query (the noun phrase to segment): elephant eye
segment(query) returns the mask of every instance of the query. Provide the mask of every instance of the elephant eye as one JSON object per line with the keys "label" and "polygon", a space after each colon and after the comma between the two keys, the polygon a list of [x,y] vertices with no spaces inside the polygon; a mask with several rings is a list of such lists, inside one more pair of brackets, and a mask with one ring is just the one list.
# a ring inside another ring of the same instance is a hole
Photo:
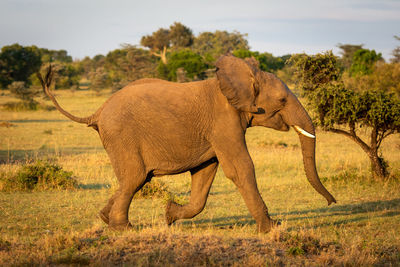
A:
{"label": "elephant eye", "polygon": [[287,99],[285,98],[280,98],[279,101],[282,105],[285,105],[287,101]]}

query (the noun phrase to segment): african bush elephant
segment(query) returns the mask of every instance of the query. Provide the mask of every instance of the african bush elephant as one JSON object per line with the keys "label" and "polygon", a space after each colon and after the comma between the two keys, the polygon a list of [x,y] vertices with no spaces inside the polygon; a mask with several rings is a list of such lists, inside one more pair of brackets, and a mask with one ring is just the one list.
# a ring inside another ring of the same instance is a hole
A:
{"label": "african bush elephant", "polygon": [[60,112],[72,120],[93,127],[98,132],[104,147],[110,158],[114,171],[119,182],[119,188],[100,212],[101,219],[113,229],[124,229],[131,226],[128,219],[128,210],[134,194],[155,176],[170,175],[190,171],[192,180],[190,200],[188,204],[182,206],[170,201],[166,208],[166,220],[169,225],[179,219],[192,218],[203,210],[219,163],[227,177],[231,179],[237,187],[257,225],[260,232],[268,232],[276,222],[269,217],[267,208],[259,193],[256,182],[254,166],[246,145],[245,136],[246,128],[254,126],[263,126],[286,132],[291,126],[297,131],[301,144],[306,176],[315,190],[327,199],[328,205],[336,201],[321,183],[317,173],[315,161],[315,131],[309,116],[298,100],[283,82],[272,74],[261,71],[254,59],[243,60],[230,55],[224,55],[216,63],[216,78],[201,81],[185,83],[177,83],[153,79],[145,79],[134,82],[112,95],[93,115],[83,118],[77,117],[61,108],[49,90],[52,74],[50,69],[44,79],[39,75],[44,90]]}

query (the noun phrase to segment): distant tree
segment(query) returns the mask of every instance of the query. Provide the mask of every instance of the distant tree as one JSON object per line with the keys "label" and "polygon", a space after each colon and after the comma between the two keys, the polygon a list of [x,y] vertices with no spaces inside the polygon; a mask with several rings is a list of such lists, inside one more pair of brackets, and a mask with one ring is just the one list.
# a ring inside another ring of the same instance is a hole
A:
{"label": "distant tree", "polygon": [[[388,176],[387,164],[379,154],[379,149],[382,142],[385,138],[392,134],[400,132],[400,99],[392,93],[382,90],[374,89],[362,91],[356,91],[346,88],[342,80],[339,65],[335,56],[330,52],[323,54],[318,54],[314,56],[310,56],[303,54],[293,56],[290,60],[297,69],[296,76],[298,80],[298,86],[307,100],[310,108],[315,115],[314,118],[317,124],[325,130],[344,135],[358,144],[367,154],[370,160],[373,176],[382,179]],[[367,127],[370,131],[370,139],[369,143],[361,138],[358,131],[359,127]]]}
{"label": "distant tree", "polygon": [[259,63],[260,67],[263,71],[274,72],[281,69],[285,66],[285,62],[290,58],[290,55],[286,55],[281,57],[274,57],[272,54],[268,53],[260,53],[256,51],[255,52],[248,50],[242,49],[238,49],[233,52],[233,53],[236,57],[243,58],[254,57]]}
{"label": "distant tree", "polygon": [[93,90],[98,94],[100,93],[100,91],[110,85],[108,73],[105,71],[103,67],[100,67],[95,70],[95,71],[90,73],[89,76],[91,84],[90,87]]}
{"label": "distant tree", "polygon": [[341,56],[340,61],[342,65],[345,69],[349,69],[351,66],[353,62],[353,57],[355,52],[363,48],[363,44],[358,45],[346,44],[338,44],[337,47],[341,49]]}
{"label": "distant tree", "polygon": [[65,89],[73,87],[78,87],[81,76],[78,67],[71,63],[54,62],[52,65],[53,69],[55,73],[54,82],[55,80],[55,89],[59,89],[61,88]]}
{"label": "distant tree", "polygon": [[191,46],[193,42],[193,35],[191,29],[176,21],[169,29],[160,28],[160,29],[152,33],[151,35],[143,36],[140,42],[142,46],[150,48],[150,49],[154,56],[160,57],[163,63],[167,65],[167,51],[171,46],[177,48],[181,48]]}
{"label": "distant tree", "polygon": [[375,50],[361,49],[354,53],[353,58],[352,64],[350,68],[350,74],[353,76],[370,74],[372,73],[375,66],[375,63],[383,59],[381,53],[377,54]]}
{"label": "distant tree", "polygon": [[170,26],[169,36],[171,44],[172,47],[181,48],[190,47],[193,43],[194,37],[191,29],[182,24],[178,22],[174,22],[174,24]]}
{"label": "distant tree", "polygon": [[[391,61],[393,63],[400,63],[400,46],[397,46],[392,52],[393,59],[392,57]],[[399,41],[400,41],[400,37],[398,36],[394,36],[395,39]]]}
{"label": "distant tree", "polygon": [[109,52],[105,58],[105,63],[104,65],[105,69],[109,74],[111,80],[119,86],[138,79],[148,77],[155,77],[157,65],[156,58],[147,50],[139,48],[129,45],[123,45],[121,49],[117,49]]}
{"label": "distant tree", "polygon": [[41,57],[40,50],[35,46],[27,46],[25,47],[18,44],[12,44],[14,45],[6,46],[2,47],[0,55],[0,87],[6,88],[10,84],[15,81],[20,81],[26,83],[29,87],[30,83],[29,77],[32,75],[30,74],[36,73],[39,69],[41,65]]}
{"label": "distant tree", "polygon": [[[172,52],[169,58],[168,64],[159,68],[159,76],[173,81],[177,81],[177,73],[178,69],[183,69],[186,77],[192,80],[195,79],[204,79],[203,75],[204,71],[206,71],[208,67],[201,56],[188,49],[181,50],[174,52]],[[164,64],[161,61],[160,64]]]}
{"label": "distant tree", "polygon": [[71,56],[69,55],[68,54],[66,50],[51,50],[44,48],[40,48],[41,58],[42,62],[46,63],[49,62],[57,61],[59,62],[70,63],[73,61]]}
{"label": "distant tree", "polygon": [[400,97],[400,63],[395,63],[385,64],[376,64],[371,74],[367,75],[355,76],[351,76],[346,73],[345,72],[342,79],[345,84],[346,88],[356,91],[379,90],[383,90],[387,92],[392,92]]}
{"label": "distant tree", "polygon": [[222,31],[216,31],[214,32],[203,32],[198,35],[195,39],[192,47],[193,51],[194,51],[204,57],[207,63],[210,64],[214,63],[220,56],[228,52],[232,52],[236,50],[249,50],[249,47],[247,39],[247,34],[242,34],[236,31],[232,32]]}
{"label": "distant tree", "polygon": [[18,98],[27,103],[31,103],[35,102],[34,99],[34,95],[35,97],[38,93],[38,91],[30,87],[27,87],[24,81],[15,81],[8,85],[8,88],[13,95]]}

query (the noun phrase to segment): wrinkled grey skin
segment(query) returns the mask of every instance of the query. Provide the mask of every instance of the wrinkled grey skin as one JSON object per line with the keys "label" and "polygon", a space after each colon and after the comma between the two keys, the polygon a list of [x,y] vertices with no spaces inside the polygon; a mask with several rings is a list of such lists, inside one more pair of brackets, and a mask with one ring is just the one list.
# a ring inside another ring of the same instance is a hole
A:
{"label": "wrinkled grey skin", "polygon": [[[113,229],[124,229],[131,226],[128,219],[128,211],[134,194],[154,176],[177,174],[190,171],[192,178],[190,202],[182,206],[173,202],[168,203],[166,209],[166,220],[169,225],[179,219],[192,218],[201,212],[205,206],[209,191],[219,164],[228,178],[236,185],[257,225],[260,232],[267,232],[277,223],[269,217],[267,208],[259,193],[255,177],[254,165],[246,146],[245,133],[247,128],[253,126],[263,126],[286,132],[292,126],[298,126],[314,136],[315,132],[309,116],[295,96],[284,83],[272,74],[260,71],[254,59],[243,60],[230,56],[222,56],[217,63],[217,78],[196,82],[176,83],[153,79],[145,79],[134,82],[112,95],[93,115],[85,118],[76,117],[61,108],[49,90],[52,74],[50,70],[46,78],[41,80],[45,92],[52,100],[59,111],[74,121],[87,124],[97,130],[110,159],[120,186],[100,213],[101,218]],[[330,204],[336,201],[320,182],[315,166],[315,140],[298,132],[302,150],[306,175],[311,184]]]}

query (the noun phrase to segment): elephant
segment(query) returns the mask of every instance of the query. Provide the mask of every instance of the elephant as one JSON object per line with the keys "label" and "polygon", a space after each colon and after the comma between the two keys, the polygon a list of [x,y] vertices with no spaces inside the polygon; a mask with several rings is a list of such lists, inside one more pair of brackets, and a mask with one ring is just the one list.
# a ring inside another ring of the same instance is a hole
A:
{"label": "elephant", "polygon": [[45,93],[61,113],[73,121],[85,124],[96,130],[109,157],[114,171],[119,183],[119,187],[100,212],[100,217],[111,229],[122,230],[132,227],[128,218],[128,213],[134,194],[154,177],[158,176],[178,174],[189,171],[191,175],[191,191],[189,201],[186,205],[180,205],[172,201],[167,202],[165,216],[168,226],[178,220],[192,218],[201,212],[205,206],[209,192],[219,165],[226,176],[235,184],[256,224],[258,232],[268,232],[278,223],[269,216],[267,207],[261,196],[256,182],[254,165],[248,151],[245,139],[246,129],[253,126],[262,126],[281,131],[289,131],[291,126],[298,134],[300,140],[305,172],[311,186],[326,199],[329,205],[336,201],[320,181],[315,164],[315,130],[309,115],[296,97],[285,84],[273,74],[260,70],[258,63],[254,58],[241,59],[230,55],[223,55],[216,62],[216,77],[205,80],[183,83],[178,83],[156,79],[144,79],[133,82],[115,93],[93,114],[87,117],[77,117],[61,108],[50,89],[53,73],[50,67],[45,77],[37,74]]}

